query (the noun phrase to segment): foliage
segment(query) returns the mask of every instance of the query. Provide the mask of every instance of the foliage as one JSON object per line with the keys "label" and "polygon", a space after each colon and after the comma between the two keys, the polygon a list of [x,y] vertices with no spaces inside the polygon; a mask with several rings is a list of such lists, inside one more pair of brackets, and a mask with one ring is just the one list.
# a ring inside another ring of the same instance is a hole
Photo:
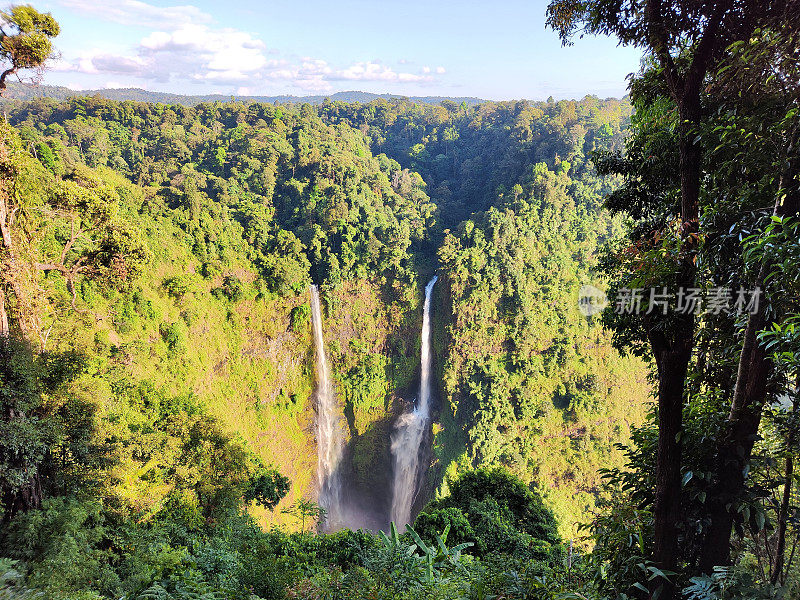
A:
{"label": "foliage", "polygon": [[539,496],[518,479],[502,468],[483,469],[463,473],[458,479],[448,482],[449,495],[432,501],[417,518],[416,524],[421,534],[438,543],[431,526],[441,520],[446,521],[445,530],[449,532],[453,526],[454,541],[459,544],[468,543],[475,546],[475,554],[480,557],[489,554],[510,554],[523,555],[545,561],[557,557],[559,540],[555,518]]}
{"label": "foliage", "polygon": [[7,63],[0,77],[0,93],[6,89],[6,78],[22,69],[42,69],[46,62],[53,57],[52,39],[60,34],[60,26],[50,13],[40,13],[29,5],[16,5],[1,13],[2,23],[0,30],[0,58]]}
{"label": "foliage", "polygon": [[[783,396],[783,415],[790,412],[796,379],[787,326],[796,315],[796,237],[792,238],[797,207],[797,182],[785,169],[795,170],[786,150],[797,145],[797,92],[779,75],[775,82],[749,78],[770,55],[780,63],[780,33],[756,31],[749,41],[733,44],[726,65],[710,76],[692,139],[700,154],[699,233],[687,240],[686,217],[680,214],[681,183],[676,168],[681,137],[680,108],[664,86],[662,69],[649,65],[632,83],[632,99],[637,109],[625,155],[606,154],[597,158],[600,172],[625,176],[625,183],[606,198],[609,210],[632,217],[625,242],[611,247],[605,266],[611,277],[611,290],[694,287],[710,302],[716,290],[732,290],[723,309],[690,311],[698,323],[691,328],[688,369],[681,385],[686,385],[678,410],[681,421],[676,485],[668,486],[680,501],[670,520],[674,530],[660,541],[675,548],[672,583],[698,593],[715,594],[712,569],[721,563],[751,580],[753,597],[773,593],[785,574],[787,533],[794,536],[790,527],[793,452],[784,452],[788,430],[776,434],[771,407]],[[662,405],[651,416],[651,423],[633,435],[627,469],[609,471],[610,478],[635,504],[637,515],[624,502],[611,506],[611,515],[598,521],[597,564],[606,562],[605,581],[617,594],[647,583],[633,566],[654,567],[647,562],[660,542],[650,528],[658,501],[655,456],[663,444],[665,418]],[[603,320],[614,330],[616,346],[648,357],[657,340],[675,340],[683,319],[674,306],[665,312],[651,310],[645,297],[639,315],[607,309]],[[761,306],[744,309],[736,298],[737,290],[756,290]],[[691,259],[691,282],[687,285],[683,266]],[[782,364],[781,339],[787,340],[787,363]],[[663,371],[663,355],[656,354],[653,366]]]}
{"label": "foliage", "polygon": [[326,510],[318,504],[311,500],[301,499],[289,507],[284,509],[283,512],[297,519],[300,523],[300,530],[305,532],[305,526],[307,519],[311,527],[317,524],[324,522],[326,515]]}
{"label": "foliage", "polygon": [[290,486],[290,480],[275,470],[264,469],[252,477],[250,482],[244,494],[245,501],[254,501],[272,511],[289,490]]}
{"label": "foliage", "polygon": [[[642,418],[629,400],[644,398],[640,364],[612,353],[608,336],[574,310],[578,285],[593,278],[597,244],[621,228],[600,209],[600,196],[615,183],[594,174],[586,158],[594,148],[619,149],[630,110],[628,102],[588,97],[578,102],[416,105],[404,100],[283,106],[254,103],[210,103],[189,107],[83,98],[9,105],[4,183],[15,186],[20,216],[14,231],[23,287],[11,290],[12,325],[30,317],[29,341],[45,354],[26,349],[2,375],[20,382],[8,397],[34,410],[9,425],[30,432],[20,438],[42,477],[43,506],[12,515],[2,534],[26,581],[46,597],[185,598],[377,597],[384,598],[529,597],[560,594],[583,577],[564,570],[554,507],[568,534],[603,493],[591,471],[598,462],[616,464],[622,454],[610,445]],[[314,499],[313,378],[307,285],[318,283],[325,305],[324,335],[350,432],[345,474],[364,497],[385,502],[392,419],[416,384],[421,314],[419,282],[429,278],[440,258],[443,279],[435,300],[435,348],[444,402],[434,438],[434,463],[423,496],[442,483],[445,473],[465,475],[442,484],[442,492],[406,534],[384,539],[360,530],[317,536],[306,530],[325,517]],[[499,470],[468,471],[471,464],[507,465],[524,483]]]}

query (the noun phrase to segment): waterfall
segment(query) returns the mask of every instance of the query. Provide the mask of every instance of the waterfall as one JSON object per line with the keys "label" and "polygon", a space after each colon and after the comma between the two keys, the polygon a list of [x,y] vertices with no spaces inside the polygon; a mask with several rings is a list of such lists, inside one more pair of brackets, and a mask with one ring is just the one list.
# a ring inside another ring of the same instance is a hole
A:
{"label": "waterfall", "polygon": [[318,461],[317,473],[319,493],[319,505],[327,511],[325,530],[334,529],[341,520],[341,482],[338,468],[342,455],[344,445],[342,425],[336,398],[330,377],[324,346],[322,322],[319,293],[316,285],[310,285],[313,333],[315,346],[317,386],[316,401],[316,430]]}
{"label": "waterfall", "polygon": [[391,514],[391,520],[400,528],[409,523],[419,477],[419,463],[421,447],[426,429],[429,423],[431,387],[431,367],[432,363],[431,348],[431,331],[430,314],[432,290],[438,278],[434,276],[426,286],[423,313],[423,323],[421,335],[421,376],[419,394],[414,410],[401,415],[391,439],[391,450],[393,457],[394,478]]}

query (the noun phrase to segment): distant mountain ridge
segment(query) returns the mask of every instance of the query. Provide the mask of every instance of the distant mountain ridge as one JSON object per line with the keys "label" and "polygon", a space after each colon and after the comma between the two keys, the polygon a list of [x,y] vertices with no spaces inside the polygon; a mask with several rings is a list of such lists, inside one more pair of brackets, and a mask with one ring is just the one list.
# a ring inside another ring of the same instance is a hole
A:
{"label": "distant mountain ridge", "polygon": [[23,101],[43,97],[61,100],[73,97],[90,96],[99,96],[107,99],[122,101],[126,100],[192,106],[206,102],[250,101],[272,103],[298,103],[321,104],[327,99],[334,101],[366,103],[376,99],[407,98],[414,102],[429,104],[438,104],[445,100],[449,100],[459,104],[463,102],[472,107],[485,101],[475,97],[419,96],[411,97],[393,94],[381,94],[359,91],[344,91],[326,95],[297,96],[293,95],[262,96],[210,94],[206,95],[187,95],[152,91],[136,88],[123,88],[84,90],[73,90],[67,87],[46,85],[35,86],[17,83],[10,83],[6,95],[0,101],[16,100]]}

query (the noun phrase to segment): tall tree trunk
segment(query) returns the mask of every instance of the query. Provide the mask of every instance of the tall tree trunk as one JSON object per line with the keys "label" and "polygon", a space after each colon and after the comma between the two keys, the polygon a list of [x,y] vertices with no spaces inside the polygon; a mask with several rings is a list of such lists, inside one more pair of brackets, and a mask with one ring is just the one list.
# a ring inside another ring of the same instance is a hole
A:
{"label": "tall tree trunk", "polygon": [[[730,542],[734,521],[733,504],[745,491],[745,473],[758,433],[772,361],[758,340],[758,335],[767,325],[767,298],[763,297],[757,311],[750,316],[745,331],[731,407],[717,452],[714,482],[708,504],[710,524],[701,549],[699,567],[702,572],[710,574],[715,566],[730,565]],[[789,147],[788,153],[791,157],[781,178],[781,182],[788,182],[785,197],[782,183],[776,197],[773,214],[779,217],[795,216],[800,210],[800,194],[797,177],[800,159],[792,155],[796,146],[793,142]],[[771,262],[763,261],[754,285],[763,290],[767,276],[772,266]]]}
{"label": "tall tree trunk", "polygon": [[730,561],[730,541],[734,522],[735,502],[741,496],[745,486],[745,470],[751,456],[761,419],[761,409],[766,393],[771,363],[762,345],[758,343],[757,335],[765,324],[764,311],[760,309],[748,322],[739,365],[739,374],[731,411],[729,415],[725,433],[717,453],[715,483],[709,498],[708,509],[711,522],[703,543],[699,565],[701,572],[710,574],[715,566],[729,565]]}
{"label": "tall tree trunk", "polygon": [[5,300],[5,293],[2,287],[2,283],[0,283],[0,338],[5,339],[9,337],[10,333],[8,317]]}
{"label": "tall tree trunk", "polygon": [[2,238],[3,248],[10,250],[12,246],[11,225],[11,220],[12,214],[10,213],[7,198],[7,190],[3,189],[5,186],[0,185],[0,237]]}
{"label": "tall tree trunk", "polygon": [[[659,428],[654,515],[654,540],[653,561],[661,570],[672,571],[677,570],[678,552],[678,525],[681,509],[681,463],[682,447],[680,439],[685,383],[692,348],[693,328],[688,322],[669,344],[659,333],[650,335],[658,370],[658,422]],[[657,595],[662,599],[672,599],[675,593],[673,583],[656,577],[651,584],[650,597]]]}
{"label": "tall tree trunk", "polygon": [[683,97],[679,105],[679,114],[680,122],[678,127],[679,139],[679,158],[681,201],[681,215],[686,247],[689,255],[685,267],[683,284],[694,285],[695,266],[693,261],[698,245],[697,234],[699,230],[699,202],[701,182],[701,170],[702,152],[701,148],[694,140],[696,133],[695,129],[701,118],[701,109],[699,91]]}
{"label": "tall tree trunk", "polygon": [[[10,228],[10,217],[8,207],[6,190],[0,188],[0,239],[2,239],[2,249],[0,249],[0,267],[4,272],[2,279],[5,280],[9,271],[7,263],[10,259],[10,254],[12,250],[12,240]],[[6,294],[3,288],[4,281],[0,281],[0,337],[7,338],[10,334],[8,311],[6,304]]]}
{"label": "tall tree trunk", "polygon": [[40,328],[37,314],[33,308],[36,301],[34,295],[30,291],[30,274],[26,262],[20,259],[19,252],[13,236],[13,221],[16,210],[9,205],[9,178],[0,175],[0,336],[10,336],[10,323],[13,322],[17,331],[23,338],[32,343],[38,336]]}
{"label": "tall tree trunk", "polygon": [[[770,580],[773,585],[784,582],[783,572],[785,567],[786,535],[787,527],[793,484],[794,471],[793,464],[796,436],[795,423],[792,423],[788,432],[786,443],[785,478],[783,493],[778,516],[778,525],[776,549],[776,556]],[[794,393],[792,416],[796,416],[800,408],[800,377],[798,377]]]}
{"label": "tall tree trunk", "polygon": [[782,500],[779,508],[777,539],[775,561],[771,575],[770,580],[773,585],[780,583],[784,568],[784,560],[787,524],[788,515],[792,489],[793,471],[793,450],[790,443],[785,462],[785,481]]}
{"label": "tall tree trunk", "polygon": [[[681,468],[682,448],[680,440],[685,383],[694,340],[694,315],[681,315],[675,326],[669,340],[659,327],[648,327],[648,334],[657,364],[659,381],[658,398],[658,410],[659,428],[654,515],[654,540],[653,561],[662,571],[678,571],[678,526],[681,510]],[[679,104],[680,123],[679,128],[682,227],[686,255],[679,269],[678,285],[687,288],[695,286],[695,260],[698,240],[701,161],[701,149],[694,141],[693,129],[700,117],[700,103],[699,94],[686,97]],[[650,585],[650,597],[662,600],[673,600],[676,591],[673,582],[655,578]]]}

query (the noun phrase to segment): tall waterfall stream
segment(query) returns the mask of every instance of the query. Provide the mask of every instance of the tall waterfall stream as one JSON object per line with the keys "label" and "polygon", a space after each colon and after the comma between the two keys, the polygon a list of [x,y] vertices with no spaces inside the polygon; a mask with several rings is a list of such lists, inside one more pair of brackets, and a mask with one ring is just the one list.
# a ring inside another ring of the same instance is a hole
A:
{"label": "tall waterfall stream", "polygon": [[342,491],[341,478],[339,471],[344,445],[343,425],[340,411],[330,376],[324,345],[320,300],[317,285],[312,285],[310,289],[312,316],[316,361],[317,388],[316,399],[316,433],[318,453],[318,467],[317,472],[319,495],[319,505],[327,511],[326,529],[335,529],[341,520]]}
{"label": "tall waterfall stream", "polygon": [[391,511],[391,520],[400,528],[410,522],[412,508],[418,488],[419,474],[419,463],[421,448],[430,419],[431,375],[432,358],[431,349],[431,339],[432,335],[430,317],[432,291],[438,277],[434,276],[426,286],[423,313],[423,323],[421,335],[421,375],[419,397],[413,410],[402,415],[398,421],[391,440],[391,447],[394,475]]}

